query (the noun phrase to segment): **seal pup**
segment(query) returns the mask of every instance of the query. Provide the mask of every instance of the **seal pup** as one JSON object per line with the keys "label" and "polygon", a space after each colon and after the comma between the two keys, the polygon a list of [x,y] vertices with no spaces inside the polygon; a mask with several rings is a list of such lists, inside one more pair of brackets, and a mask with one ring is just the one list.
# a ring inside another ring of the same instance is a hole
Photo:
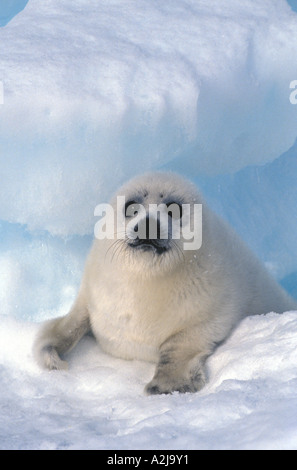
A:
{"label": "seal pup", "polygon": [[[111,200],[110,206],[113,210],[106,216],[105,225],[109,223],[112,228],[111,235],[95,239],[86,263],[84,274],[76,300],[68,315],[46,322],[38,333],[34,346],[34,353],[40,365],[49,369],[64,369],[68,367],[64,357],[88,331],[92,332],[104,351],[120,358],[150,361],[157,363],[154,376],[145,389],[148,394],[180,392],[197,392],[206,383],[205,360],[245,316],[270,312],[281,312],[297,308],[295,301],[288,296],[230,227],[219,217],[209,209],[194,184],[173,173],[156,172],[137,177],[125,184]],[[188,245],[189,238],[180,228],[179,237],[175,236],[173,228],[194,224],[195,207],[202,205],[202,244],[193,247]],[[155,236],[151,237],[148,229],[153,224],[156,230]],[[150,208],[157,205],[160,209],[157,215],[150,212]],[[114,223],[120,214],[122,222],[119,227]],[[174,215],[172,207],[178,208]],[[189,207],[188,215],[183,213]]]}

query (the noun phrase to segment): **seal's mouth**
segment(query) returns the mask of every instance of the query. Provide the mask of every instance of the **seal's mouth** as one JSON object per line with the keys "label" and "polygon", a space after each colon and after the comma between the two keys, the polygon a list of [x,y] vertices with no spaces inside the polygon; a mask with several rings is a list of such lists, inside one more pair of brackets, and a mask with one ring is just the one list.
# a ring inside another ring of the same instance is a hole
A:
{"label": "seal's mouth", "polygon": [[169,250],[169,246],[164,244],[164,240],[161,241],[157,239],[142,239],[136,238],[136,239],[129,242],[129,246],[133,249],[135,249],[145,251],[151,251],[159,255],[163,254],[164,253]]}

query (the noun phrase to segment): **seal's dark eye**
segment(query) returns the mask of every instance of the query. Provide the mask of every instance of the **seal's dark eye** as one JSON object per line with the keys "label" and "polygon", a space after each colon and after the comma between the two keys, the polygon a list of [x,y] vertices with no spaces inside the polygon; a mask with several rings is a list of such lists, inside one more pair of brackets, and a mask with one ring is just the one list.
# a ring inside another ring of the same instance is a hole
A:
{"label": "seal's dark eye", "polygon": [[125,207],[125,217],[132,217],[139,213],[140,208],[140,204],[133,200],[126,202]]}
{"label": "seal's dark eye", "polygon": [[172,202],[166,203],[168,216],[174,219],[180,219],[182,216],[182,205],[173,201]]}

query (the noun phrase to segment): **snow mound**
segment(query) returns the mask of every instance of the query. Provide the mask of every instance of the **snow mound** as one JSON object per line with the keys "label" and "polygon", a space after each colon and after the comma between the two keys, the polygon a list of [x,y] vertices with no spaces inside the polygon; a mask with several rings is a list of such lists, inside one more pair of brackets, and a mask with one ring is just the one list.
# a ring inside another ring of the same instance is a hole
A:
{"label": "snow mound", "polygon": [[296,123],[297,107],[289,103],[290,82],[297,78],[297,17],[285,0],[237,1],[173,0],[166,2],[139,0],[64,1],[52,0],[45,2],[30,0],[24,11],[0,31],[0,38],[5,47],[1,52],[0,76],[4,89],[4,100],[0,115],[1,167],[0,219],[25,224],[31,229],[41,229],[57,235],[85,234],[93,231],[93,207],[107,199],[115,187],[125,179],[136,173],[182,160],[184,166],[193,165],[196,174],[234,172],[248,165],[272,161],[292,146],[297,136]]}
{"label": "snow mound", "polygon": [[270,314],[246,318],[233,333],[226,343],[220,346],[208,362],[209,383],[201,392],[194,394],[178,394],[146,397],[143,393],[143,388],[153,375],[154,365],[135,361],[125,361],[105,355],[92,338],[85,337],[69,357],[70,368],[68,372],[51,372],[41,371],[32,360],[31,347],[38,325],[2,316],[0,330],[0,394],[1,398],[0,419],[0,449],[9,449],[297,449],[297,425],[296,418],[297,396],[297,347],[297,312],[287,312],[282,315]]}

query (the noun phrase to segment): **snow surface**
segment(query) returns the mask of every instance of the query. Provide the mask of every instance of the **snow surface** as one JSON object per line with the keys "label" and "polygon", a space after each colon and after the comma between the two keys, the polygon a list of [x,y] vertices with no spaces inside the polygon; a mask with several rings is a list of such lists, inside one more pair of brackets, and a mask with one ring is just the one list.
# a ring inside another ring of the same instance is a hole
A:
{"label": "snow surface", "polygon": [[274,276],[297,298],[297,106],[290,103],[290,82],[297,79],[297,10],[295,0],[212,0],[99,0],[65,0],[29,1],[23,11],[18,12],[27,2],[0,1],[0,22],[14,2],[14,18],[0,30],[0,82],[5,92],[0,111],[0,449],[137,448],[205,448],[297,448],[296,356],[297,332],[297,312],[247,318],[208,362],[209,384],[198,394],[146,397],[142,390],[153,374],[152,364],[123,361],[105,356],[91,338],[86,338],[70,356],[70,370],[66,373],[47,373],[39,370],[31,355],[32,341],[40,321],[67,313],[77,291],[95,223],[93,212],[96,205],[107,200],[114,189],[128,177],[149,169],[172,169],[190,177],[201,186],[211,206],[229,221],[259,256]]}
{"label": "snow surface", "polygon": [[68,372],[41,372],[32,359],[31,346],[37,325],[4,316],[0,332],[1,347],[0,356],[0,449],[11,449],[297,449],[297,376],[296,372],[297,354],[296,342],[297,332],[297,312],[290,312],[282,315],[271,314],[246,318],[225,344],[220,347],[208,362],[209,383],[201,392],[194,394],[177,394],[146,397],[142,390],[153,374],[154,365],[135,361],[125,361],[105,355],[91,338],[85,338],[70,356],[70,368]]}

